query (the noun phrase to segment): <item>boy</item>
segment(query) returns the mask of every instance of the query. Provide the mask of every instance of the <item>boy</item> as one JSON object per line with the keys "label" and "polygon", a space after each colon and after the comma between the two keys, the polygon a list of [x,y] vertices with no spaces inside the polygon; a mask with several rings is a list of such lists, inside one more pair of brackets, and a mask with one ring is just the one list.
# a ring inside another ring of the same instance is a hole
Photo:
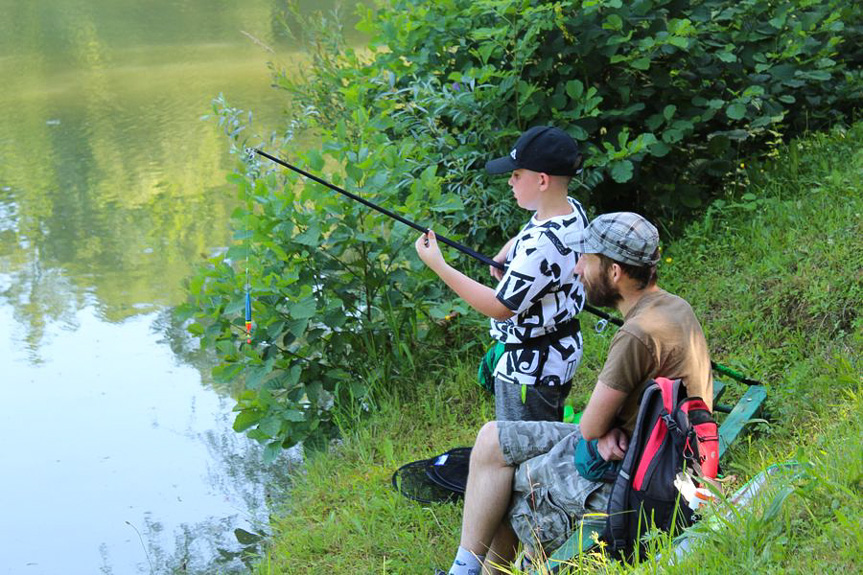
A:
{"label": "boy", "polygon": [[564,401],[571,388],[572,376],[581,359],[583,342],[576,316],[585,304],[584,288],[574,272],[578,256],[567,244],[585,228],[587,220],[583,207],[567,194],[569,182],[580,169],[582,158],[575,141],[564,131],[551,126],[537,126],[521,134],[509,155],[487,162],[486,169],[489,174],[511,173],[509,182],[519,207],[536,212],[519,233],[505,245],[494,259],[506,265],[505,272],[492,268],[491,273],[499,282],[495,290],[483,285],[449,266],[442,257],[433,231],[422,235],[415,244],[419,256],[444,282],[477,311],[491,318],[491,336],[505,347],[494,368],[495,414],[497,420],[562,420]]}

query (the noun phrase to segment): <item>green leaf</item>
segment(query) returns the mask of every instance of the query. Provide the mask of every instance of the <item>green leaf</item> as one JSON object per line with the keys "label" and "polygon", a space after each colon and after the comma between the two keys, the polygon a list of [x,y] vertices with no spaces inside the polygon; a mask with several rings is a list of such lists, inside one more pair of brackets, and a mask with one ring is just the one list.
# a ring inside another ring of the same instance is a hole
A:
{"label": "green leaf", "polygon": [[320,229],[315,223],[307,229],[293,238],[295,242],[305,246],[318,247],[320,243],[320,238],[321,234]]}
{"label": "green leaf", "polygon": [[256,543],[262,539],[261,536],[247,531],[241,528],[237,528],[233,531],[237,540],[240,544],[245,546],[252,545]]}
{"label": "green leaf", "polygon": [[269,437],[277,437],[278,434],[281,428],[282,422],[279,417],[272,415],[261,420],[258,424],[258,429]]}
{"label": "green leaf", "polygon": [[287,421],[294,422],[302,422],[306,420],[305,414],[303,411],[295,410],[285,410],[282,414],[282,418]]}
{"label": "green leaf", "polygon": [[617,31],[621,31],[623,26],[623,22],[620,16],[616,14],[612,13],[606,19],[605,23],[603,23],[603,29],[607,29]]}
{"label": "green leaf", "polygon": [[578,80],[571,80],[567,82],[565,87],[567,95],[572,99],[576,101],[580,100],[581,97],[584,92],[584,86],[582,82]]}
{"label": "green leaf", "polygon": [[226,364],[222,364],[215,367],[211,370],[212,378],[218,383],[229,383],[233,382],[243,369],[243,365],[232,363],[228,363]]}
{"label": "green leaf", "polygon": [[663,111],[663,115],[666,121],[670,121],[674,115],[678,107],[674,105],[667,105]]}
{"label": "green leaf", "polygon": [[272,366],[270,362],[260,366],[248,368],[246,371],[246,377],[245,384],[248,389],[256,390],[260,388],[264,380],[272,371]]}
{"label": "green leaf", "polygon": [[650,58],[646,57],[642,57],[634,60],[629,64],[634,68],[640,70],[646,70],[650,68],[651,62]]}
{"label": "green leaf", "polygon": [[265,464],[272,464],[282,451],[281,443],[277,441],[267,444],[263,453],[262,459]]}
{"label": "green leaf", "polygon": [[324,161],[323,157],[320,152],[316,149],[312,149],[307,152],[306,157],[310,168],[314,171],[321,171],[324,166]]}
{"label": "green leaf", "polygon": [[660,127],[664,120],[664,117],[660,114],[654,114],[649,116],[645,122],[647,127],[652,131],[656,131]]}
{"label": "green leaf", "polygon": [[773,18],[769,20],[769,24],[773,27],[777,29],[781,29],[785,25],[786,19],[786,14],[781,15]]}
{"label": "green leaf", "polygon": [[488,62],[492,54],[498,47],[498,45],[490,42],[480,45],[478,49],[478,53],[483,63]]}
{"label": "green leaf", "polygon": [[738,102],[733,102],[735,103],[730,104],[726,110],[726,114],[730,119],[735,120],[739,120],[745,117],[747,111],[746,106]]}
{"label": "green leaf", "polygon": [[290,306],[290,314],[293,319],[306,319],[314,317],[316,313],[316,303],[314,297],[308,297],[301,301],[297,302]]}
{"label": "green leaf", "polygon": [[824,70],[813,70],[809,71],[797,71],[794,77],[817,82],[828,82],[831,78],[831,72]]}
{"label": "green leaf", "polygon": [[244,312],[245,308],[245,294],[240,294],[235,298],[231,300],[225,308],[224,313],[226,315],[232,315],[240,313],[241,311]]}
{"label": "green leaf", "polygon": [[255,425],[262,419],[263,413],[258,410],[243,410],[237,416],[233,424],[233,430],[239,433],[244,431]]}
{"label": "green leaf", "polygon": [[671,36],[668,41],[671,45],[684,49],[688,48],[690,44],[690,40],[687,38],[679,36]]}
{"label": "green leaf", "polygon": [[350,178],[354,180],[354,182],[360,182],[363,176],[363,170],[356,165],[349,162],[345,167],[345,172],[348,176]]}
{"label": "green leaf", "polygon": [[241,261],[245,260],[249,257],[250,251],[248,244],[241,244],[239,245],[232,245],[227,251],[225,255],[226,258],[233,261]]}
{"label": "green leaf", "polygon": [[298,338],[302,336],[307,328],[309,323],[309,318],[302,318],[288,323],[288,331],[293,335]]}
{"label": "green leaf", "polygon": [[663,142],[656,142],[649,147],[651,155],[658,157],[663,157],[667,155],[671,150],[670,146]]}
{"label": "green leaf", "polygon": [[632,162],[628,160],[623,160],[621,161],[616,161],[612,164],[611,171],[611,175],[614,180],[619,183],[624,183],[629,181],[632,177],[634,169]]}
{"label": "green leaf", "polygon": [[765,90],[763,86],[755,85],[747,87],[743,94],[744,97],[760,96],[765,94]]}
{"label": "green leaf", "polygon": [[662,141],[668,144],[674,144],[682,140],[684,136],[683,132],[681,130],[674,128],[669,128],[662,132]]}
{"label": "green leaf", "polygon": [[186,328],[187,332],[191,334],[196,336],[200,336],[204,334],[204,329],[202,325],[198,323],[190,323]]}

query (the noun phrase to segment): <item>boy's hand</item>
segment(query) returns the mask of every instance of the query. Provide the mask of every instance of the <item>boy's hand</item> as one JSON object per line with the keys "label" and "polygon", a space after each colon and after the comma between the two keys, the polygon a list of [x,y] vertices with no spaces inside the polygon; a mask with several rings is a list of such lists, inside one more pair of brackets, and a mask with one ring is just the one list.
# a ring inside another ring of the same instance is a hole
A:
{"label": "boy's hand", "polygon": [[428,267],[437,272],[446,263],[440,251],[434,231],[430,230],[427,233],[423,234],[416,240],[415,245],[416,250],[420,258]]}

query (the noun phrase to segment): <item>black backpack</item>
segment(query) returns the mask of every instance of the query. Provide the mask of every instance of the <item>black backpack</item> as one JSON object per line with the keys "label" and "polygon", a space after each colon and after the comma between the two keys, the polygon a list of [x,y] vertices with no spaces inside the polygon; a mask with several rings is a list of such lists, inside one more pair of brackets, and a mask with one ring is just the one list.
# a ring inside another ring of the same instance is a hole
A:
{"label": "black backpack", "polygon": [[636,425],[618,475],[612,486],[605,529],[601,537],[606,542],[611,553],[624,559],[631,559],[635,552],[644,552],[644,546],[639,544],[641,536],[653,527],[674,533],[692,524],[693,512],[674,485],[675,476],[685,468],[695,476],[715,478],[718,464],[718,436],[716,424],[707,405],[700,397],[688,397],[682,380],[656,378],[647,386],[641,398]]}

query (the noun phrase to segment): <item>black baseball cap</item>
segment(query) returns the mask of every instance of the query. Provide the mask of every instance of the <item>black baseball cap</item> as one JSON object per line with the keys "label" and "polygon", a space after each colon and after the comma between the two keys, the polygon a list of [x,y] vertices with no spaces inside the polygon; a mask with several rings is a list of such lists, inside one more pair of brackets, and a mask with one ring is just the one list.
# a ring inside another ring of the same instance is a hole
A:
{"label": "black baseball cap", "polygon": [[550,126],[536,126],[527,130],[519,137],[509,155],[488,161],[486,165],[486,171],[491,174],[498,174],[510,172],[516,169],[526,169],[551,175],[572,176],[578,174],[581,170],[582,157],[577,144],[571,136],[561,129]]}

